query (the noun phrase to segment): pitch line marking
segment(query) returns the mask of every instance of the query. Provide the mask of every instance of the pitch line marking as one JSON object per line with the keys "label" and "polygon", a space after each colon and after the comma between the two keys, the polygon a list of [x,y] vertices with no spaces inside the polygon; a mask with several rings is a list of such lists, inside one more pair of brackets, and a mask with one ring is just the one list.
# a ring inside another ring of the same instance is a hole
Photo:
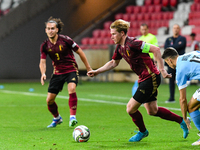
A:
{"label": "pitch line marking", "polygon": [[[102,100],[94,99],[82,98],[78,98],[79,101],[81,101],[93,102],[100,103],[110,104],[121,105],[126,105],[127,103],[122,102],[110,101]],[[28,92],[11,91],[8,90],[0,90],[0,92],[4,93],[13,94],[25,95],[30,96],[45,97],[47,97],[47,94],[32,93]],[[171,110],[181,111],[181,109],[179,108],[174,108],[162,106],[159,107],[164,107]],[[58,95],[57,98],[67,99],[69,98],[68,96],[64,96]]]}

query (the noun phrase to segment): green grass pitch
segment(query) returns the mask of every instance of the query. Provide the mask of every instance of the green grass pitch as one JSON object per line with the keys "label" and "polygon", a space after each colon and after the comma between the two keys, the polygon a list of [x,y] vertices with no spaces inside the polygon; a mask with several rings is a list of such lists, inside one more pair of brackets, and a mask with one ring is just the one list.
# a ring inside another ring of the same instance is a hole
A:
{"label": "green grass pitch", "polygon": [[[157,117],[148,116],[143,106],[139,109],[143,115],[144,121],[149,132],[149,136],[141,141],[136,143],[132,143],[128,142],[129,138],[134,135],[137,130],[130,117],[126,112],[126,103],[130,100],[133,83],[91,82],[83,82],[77,86],[77,95],[79,99],[78,104],[77,115],[78,125],[85,125],[91,130],[91,136],[89,141],[84,143],[76,143],[72,137],[73,128],[68,127],[69,119],[68,96],[66,85],[63,90],[56,99],[60,113],[63,118],[63,123],[55,128],[47,129],[46,127],[52,122],[52,117],[47,108],[46,101],[48,83],[47,81],[43,87],[39,82],[32,82],[28,83],[0,83],[5,86],[0,91],[0,112],[1,116],[0,131],[0,150],[95,150],[99,149],[106,150],[127,150],[131,149],[138,150],[183,150],[200,149],[200,147],[191,145],[193,142],[199,139],[196,128],[192,122],[192,128],[187,139],[182,138],[183,134],[179,124],[161,119]],[[163,84],[159,87],[158,104],[160,106],[166,107],[175,113],[181,115],[179,103],[179,96],[178,89],[176,89],[176,103],[170,104],[165,104],[164,101],[168,99],[169,92],[168,85]],[[199,86],[192,85],[187,88],[188,101],[192,95]],[[29,88],[33,88],[34,92],[29,92]]]}

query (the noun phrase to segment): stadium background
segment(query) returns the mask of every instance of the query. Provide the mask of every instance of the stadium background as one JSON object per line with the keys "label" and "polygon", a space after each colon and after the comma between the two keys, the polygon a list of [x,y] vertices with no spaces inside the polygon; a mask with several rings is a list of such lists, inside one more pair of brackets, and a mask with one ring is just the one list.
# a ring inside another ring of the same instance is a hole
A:
{"label": "stadium background", "polygon": [[[163,45],[167,37],[172,35],[172,27],[174,23],[178,23],[181,27],[181,34],[187,38],[187,52],[189,51],[190,41],[190,37],[189,36],[191,32],[196,32],[197,36],[197,40],[200,40],[200,29],[199,25],[200,15],[200,0],[115,0],[34,0],[1,0],[0,35],[0,62],[1,66],[0,73],[0,80],[4,81],[13,80],[40,80],[40,75],[39,66],[40,55],[39,51],[40,45],[47,37],[44,31],[45,26],[44,23],[50,16],[61,18],[65,25],[62,34],[66,34],[75,40],[84,50],[91,65],[94,69],[101,66],[110,59],[114,47],[112,41],[110,41],[109,28],[110,23],[116,19],[120,18],[131,22],[131,28],[128,35],[133,36],[140,36],[139,28],[139,24],[146,22],[150,28],[150,32],[157,36],[159,46],[163,51]],[[124,61],[113,71],[102,75],[91,80],[106,81],[104,80],[115,81],[134,81],[136,78],[134,74],[130,70],[128,66]],[[81,79],[86,79],[84,66],[77,60],[81,75]],[[49,79],[52,72],[51,62],[48,58],[47,63],[47,76]]]}

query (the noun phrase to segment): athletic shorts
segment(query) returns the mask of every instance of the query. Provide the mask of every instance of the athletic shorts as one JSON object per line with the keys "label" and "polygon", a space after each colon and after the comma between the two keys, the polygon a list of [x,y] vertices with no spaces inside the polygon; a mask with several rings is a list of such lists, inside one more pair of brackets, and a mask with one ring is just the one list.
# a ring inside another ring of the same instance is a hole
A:
{"label": "athletic shorts", "polygon": [[70,73],[59,75],[57,75],[53,74],[50,80],[49,86],[48,88],[48,92],[51,93],[58,94],[61,90],[62,92],[63,87],[65,82],[70,83],[72,82],[76,84],[77,86],[78,82],[78,73],[76,72],[70,72]]}
{"label": "athletic shorts", "polygon": [[198,100],[196,101],[200,101],[200,88],[197,90],[196,91],[193,95],[193,98],[196,99]]}
{"label": "athletic shorts", "polygon": [[149,78],[142,82],[140,82],[138,88],[133,97],[136,101],[142,104],[142,103],[146,103],[157,100],[157,95],[158,93],[157,88],[159,87],[161,80],[160,73],[159,75],[153,74],[151,78]]}

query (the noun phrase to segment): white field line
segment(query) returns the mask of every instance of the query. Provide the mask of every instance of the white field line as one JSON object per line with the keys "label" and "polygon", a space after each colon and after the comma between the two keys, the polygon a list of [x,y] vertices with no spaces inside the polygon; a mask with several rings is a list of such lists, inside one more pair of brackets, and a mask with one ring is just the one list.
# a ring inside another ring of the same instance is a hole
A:
{"label": "white field line", "polygon": [[[30,96],[43,97],[47,97],[47,94],[32,93],[28,92],[11,91],[5,90],[0,90],[1,93],[15,94],[22,95]],[[90,102],[101,103],[110,104],[121,105],[125,105],[128,103],[120,102],[112,101],[102,100],[94,99],[82,98],[78,98],[79,101],[85,101]],[[178,108],[164,107],[171,110],[175,110],[180,111],[182,110],[179,108]],[[58,95],[57,98],[67,99],[70,97],[66,96],[62,96]],[[108,96],[106,97],[116,99],[118,97],[114,96]],[[107,96],[105,95],[95,95],[98,97],[105,97]],[[127,99],[128,98],[122,97],[119,98],[123,99]],[[165,106],[160,106],[163,107]]]}

